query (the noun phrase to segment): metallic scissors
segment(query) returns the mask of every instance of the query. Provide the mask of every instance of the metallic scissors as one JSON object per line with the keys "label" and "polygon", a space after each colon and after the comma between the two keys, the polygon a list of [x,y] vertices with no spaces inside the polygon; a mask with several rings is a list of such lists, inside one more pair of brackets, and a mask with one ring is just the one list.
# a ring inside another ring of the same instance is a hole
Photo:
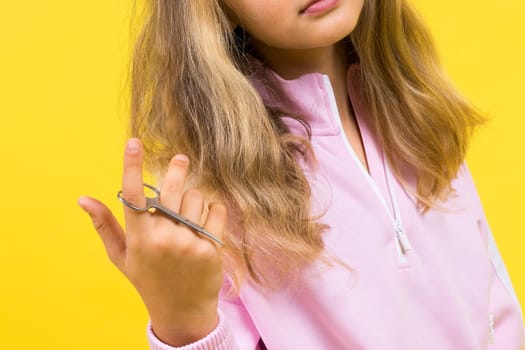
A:
{"label": "metallic scissors", "polygon": [[123,204],[136,211],[142,212],[149,211],[153,208],[169,218],[185,225],[212,240],[224,247],[224,243],[218,238],[214,235],[205,230],[203,227],[192,222],[171,209],[167,208],[160,204],[160,190],[153,186],[146,183],[142,184],[156,193],[156,197],[150,197],[146,196],[146,207],[138,207],[129,202],[122,197],[122,189],[117,193],[117,197]]}

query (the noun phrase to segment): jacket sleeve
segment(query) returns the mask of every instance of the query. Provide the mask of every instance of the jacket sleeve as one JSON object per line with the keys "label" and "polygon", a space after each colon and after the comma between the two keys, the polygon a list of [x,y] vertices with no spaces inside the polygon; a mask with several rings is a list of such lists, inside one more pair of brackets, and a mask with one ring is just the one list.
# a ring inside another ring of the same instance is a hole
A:
{"label": "jacket sleeve", "polygon": [[151,322],[148,322],[147,329],[147,337],[151,350],[260,350],[262,342],[259,334],[240,298],[228,296],[229,284],[226,280],[219,296],[219,311],[218,309],[219,322],[216,328],[209,334],[205,337],[191,344],[180,347],[174,347],[164,343],[155,335],[151,327]]}
{"label": "jacket sleeve", "polygon": [[465,177],[471,193],[469,194],[473,201],[473,206],[477,214],[477,223],[482,238],[487,248],[489,263],[489,319],[487,320],[489,337],[488,346],[487,350],[518,350],[525,349],[525,330],[523,316],[519,301],[512,285],[510,277],[498,248],[487,219],[478,193],[471,174],[465,162],[464,164]]}

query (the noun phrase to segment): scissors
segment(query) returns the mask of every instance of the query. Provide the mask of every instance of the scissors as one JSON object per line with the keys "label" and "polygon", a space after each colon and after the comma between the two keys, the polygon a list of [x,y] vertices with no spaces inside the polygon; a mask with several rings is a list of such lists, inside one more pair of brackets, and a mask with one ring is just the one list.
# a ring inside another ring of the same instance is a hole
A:
{"label": "scissors", "polygon": [[205,230],[203,227],[192,222],[186,218],[182,216],[176,212],[160,204],[160,190],[153,186],[146,183],[142,184],[156,193],[156,197],[150,197],[146,196],[146,207],[138,207],[129,202],[122,197],[122,189],[117,193],[117,197],[123,204],[136,211],[143,212],[148,211],[152,208],[156,209],[154,212],[158,211],[169,218],[185,225],[212,240],[222,246],[225,244],[218,238],[214,235]]}

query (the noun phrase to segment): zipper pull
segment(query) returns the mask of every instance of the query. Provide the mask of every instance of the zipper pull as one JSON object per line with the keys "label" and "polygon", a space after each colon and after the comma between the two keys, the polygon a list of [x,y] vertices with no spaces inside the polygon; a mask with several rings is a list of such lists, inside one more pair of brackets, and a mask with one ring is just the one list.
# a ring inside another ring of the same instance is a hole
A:
{"label": "zipper pull", "polygon": [[489,319],[489,344],[493,344],[494,342],[494,319],[492,314],[490,314]]}
{"label": "zipper pull", "polygon": [[394,219],[394,229],[396,237],[397,237],[403,251],[403,253],[405,253],[411,250],[412,248],[410,243],[408,237],[404,231],[398,219]]}

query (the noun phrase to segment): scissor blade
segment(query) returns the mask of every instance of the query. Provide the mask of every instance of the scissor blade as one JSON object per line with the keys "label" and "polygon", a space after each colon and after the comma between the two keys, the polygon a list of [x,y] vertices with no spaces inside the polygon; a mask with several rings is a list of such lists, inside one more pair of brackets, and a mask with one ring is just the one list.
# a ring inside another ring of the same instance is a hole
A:
{"label": "scissor blade", "polygon": [[163,206],[158,204],[155,204],[151,206],[160,211],[160,212],[176,221],[181,223],[187,226],[201,234],[214,241],[224,247],[224,243],[218,238],[214,235],[205,230],[204,228],[196,224],[172,210]]}

